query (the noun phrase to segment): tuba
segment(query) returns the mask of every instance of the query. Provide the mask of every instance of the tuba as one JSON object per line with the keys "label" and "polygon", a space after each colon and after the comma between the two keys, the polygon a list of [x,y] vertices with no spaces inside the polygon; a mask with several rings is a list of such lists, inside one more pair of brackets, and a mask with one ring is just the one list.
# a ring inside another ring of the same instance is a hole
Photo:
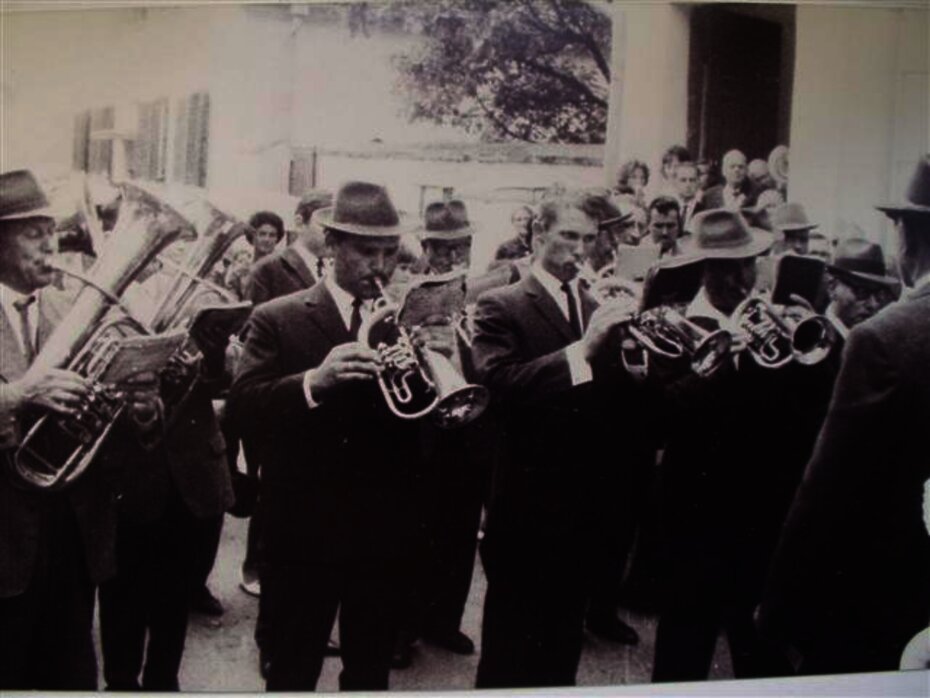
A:
{"label": "tuba", "polygon": [[124,402],[117,393],[96,381],[106,370],[119,338],[147,332],[144,324],[126,311],[118,317],[99,324],[112,307],[121,307],[121,296],[136,277],[162,250],[181,235],[189,236],[194,233],[188,222],[175,210],[156,197],[133,184],[120,184],[122,200],[119,218],[105,248],[83,280],[85,285],[77,295],[70,310],[53,332],[27,371],[41,372],[53,368],[67,368],[90,380],[91,390],[74,415],[46,414],[37,421],[27,433],[13,458],[13,472],[27,485],[40,489],[57,489],[73,481],[87,469],[124,408]]}
{"label": "tuba", "polygon": [[489,404],[489,393],[483,386],[468,384],[446,357],[427,348],[416,345],[408,329],[397,319],[402,307],[386,298],[381,282],[377,282],[382,294],[373,313],[361,324],[357,341],[377,351],[382,365],[377,378],[379,387],[391,412],[400,418],[414,419],[430,414],[440,428],[452,428],[465,425],[479,416]]}
{"label": "tuba", "polygon": [[804,308],[797,308],[801,319],[795,319],[779,312],[771,305],[758,295],[753,295],[742,302],[733,313],[734,321],[738,329],[748,336],[747,350],[759,366],[773,369],[781,367],[793,360],[803,365],[813,365],[823,360],[830,352],[834,339],[833,331],[827,318]]}

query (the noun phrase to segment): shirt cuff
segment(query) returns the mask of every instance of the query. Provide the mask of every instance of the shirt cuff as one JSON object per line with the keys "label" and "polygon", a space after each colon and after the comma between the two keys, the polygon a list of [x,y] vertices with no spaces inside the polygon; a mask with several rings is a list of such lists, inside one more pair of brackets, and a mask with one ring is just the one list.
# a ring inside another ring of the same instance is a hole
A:
{"label": "shirt cuff", "polygon": [[580,340],[567,346],[565,350],[566,358],[569,365],[572,386],[577,386],[589,382],[593,379],[593,375],[591,367],[584,355],[584,343]]}
{"label": "shirt cuff", "polygon": [[311,393],[311,387],[310,389],[311,380],[315,372],[315,369],[310,369],[305,372],[303,379],[303,390],[305,399],[310,410],[316,408],[320,405],[313,397]]}

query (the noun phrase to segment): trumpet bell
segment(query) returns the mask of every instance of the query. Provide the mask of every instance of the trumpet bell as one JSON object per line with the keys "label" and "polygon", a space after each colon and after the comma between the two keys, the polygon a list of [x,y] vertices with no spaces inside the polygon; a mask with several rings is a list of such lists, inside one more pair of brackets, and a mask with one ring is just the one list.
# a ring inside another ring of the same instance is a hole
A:
{"label": "trumpet bell", "polygon": [[795,360],[804,365],[813,365],[825,359],[829,354],[832,348],[834,339],[832,327],[829,322],[824,316],[816,315],[811,315],[798,323],[792,334],[792,344]]}
{"label": "trumpet bell", "polygon": [[427,350],[423,352],[429,366],[438,397],[433,411],[432,417],[439,427],[446,429],[461,427],[469,423],[482,414],[489,404],[489,391],[483,386],[467,383],[448,358],[433,351]]}
{"label": "trumpet bell", "polygon": [[719,330],[711,333],[696,346],[692,354],[691,367],[695,374],[702,377],[710,376],[719,368],[728,355],[732,344],[732,336],[725,330]]}

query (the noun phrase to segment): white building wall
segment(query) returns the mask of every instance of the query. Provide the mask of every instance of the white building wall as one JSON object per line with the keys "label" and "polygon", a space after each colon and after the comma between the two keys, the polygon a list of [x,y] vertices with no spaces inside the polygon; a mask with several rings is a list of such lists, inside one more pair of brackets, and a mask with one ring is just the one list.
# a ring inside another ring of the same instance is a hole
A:
{"label": "white building wall", "polygon": [[873,205],[900,197],[917,160],[928,151],[928,11],[918,9],[821,7],[804,5],[797,7],[797,41],[791,136],[789,199],[804,202],[810,216],[820,222],[825,233],[832,234],[845,222],[857,223],[874,241],[889,243],[889,228],[885,217],[876,212]]}

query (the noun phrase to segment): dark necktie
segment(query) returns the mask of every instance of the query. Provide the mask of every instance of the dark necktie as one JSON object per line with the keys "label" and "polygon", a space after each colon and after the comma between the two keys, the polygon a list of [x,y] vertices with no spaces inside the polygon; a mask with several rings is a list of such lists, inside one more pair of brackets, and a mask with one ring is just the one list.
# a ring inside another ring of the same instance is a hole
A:
{"label": "dark necktie", "polygon": [[575,298],[569,283],[566,281],[561,284],[561,290],[565,293],[568,307],[568,317],[569,323],[576,338],[582,338],[582,331],[581,322]]}
{"label": "dark necktie", "polygon": [[362,323],[361,308],[363,300],[357,297],[353,299],[352,308],[352,312],[350,318],[349,332],[353,339],[357,339],[358,333]]}
{"label": "dark necktie", "polygon": [[35,357],[35,348],[33,342],[33,333],[31,323],[29,317],[29,308],[36,300],[35,295],[31,295],[15,302],[13,304],[20,316],[20,324],[27,361],[31,364]]}

